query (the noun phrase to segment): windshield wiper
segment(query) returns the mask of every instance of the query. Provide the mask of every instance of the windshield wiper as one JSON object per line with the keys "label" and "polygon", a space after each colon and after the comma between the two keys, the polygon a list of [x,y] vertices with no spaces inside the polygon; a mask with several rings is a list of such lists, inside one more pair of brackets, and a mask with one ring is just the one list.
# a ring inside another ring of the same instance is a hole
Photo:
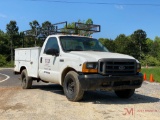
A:
{"label": "windshield wiper", "polygon": [[87,51],[97,51],[104,52],[102,50],[84,50]]}
{"label": "windshield wiper", "polygon": [[64,51],[70,52],[71,51],[75,51],[73,49],[69,49]]}
{"label": "windshield wiper", "polygon": [[72,49],[70,49],[65,51],[71,52],[69,51],[84,51],[84,50]]}

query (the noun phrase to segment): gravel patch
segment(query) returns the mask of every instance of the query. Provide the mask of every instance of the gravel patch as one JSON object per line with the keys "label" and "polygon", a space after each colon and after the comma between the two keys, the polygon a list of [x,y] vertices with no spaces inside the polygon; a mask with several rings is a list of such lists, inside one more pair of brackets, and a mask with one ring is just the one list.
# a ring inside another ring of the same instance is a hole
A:
{"label": "gravel patch", "polygon": [[134,96],[127,100],[118,98],[113,92],[104,92],[98,91],[94,92],[90,91],[85,93],[83,101],[77,102],[72,102],[68,101],[64,95],[62,87],[58,85],[47,85],[33,86],[34,89],[24,90],[19,87],[0,87],[0,115],[1,113],[0,119],[3,120],[45,120],[43,119],[52,120],[107,120],[111,120],[128,119],[132,120],[136,119],[153,120],[159,120],[160,114],[160,83],[154,83],[144,82],[141,88],[137,89]]}

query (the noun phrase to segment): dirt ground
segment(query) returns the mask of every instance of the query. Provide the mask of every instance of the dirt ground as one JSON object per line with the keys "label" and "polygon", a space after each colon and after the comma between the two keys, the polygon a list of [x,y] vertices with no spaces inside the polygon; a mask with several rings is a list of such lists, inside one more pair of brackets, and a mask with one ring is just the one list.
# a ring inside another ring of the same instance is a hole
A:
{"label": "dirt ground", "polygon": [[160,116],[160,84],[154,83],[144,82],[141,88],[137,89],[134,96],[129,99],[121,99],[116,96],[113,92],[106,92],[98,91],[94,92],[90,91],[85,93],[83,100],[80,102],[72,102],[68,101],[64,95],[62,87],[58,85],[38,85],[32,87],[34,89],[24,90],[19,87],[0,87],[0,120],[45,120],[43,119],[52,120],[107,120],[111,120],[115,119],[116,120],[126,119],[135,120],[133,119],[140,120],[140,119],[147,120],[159,120]]}

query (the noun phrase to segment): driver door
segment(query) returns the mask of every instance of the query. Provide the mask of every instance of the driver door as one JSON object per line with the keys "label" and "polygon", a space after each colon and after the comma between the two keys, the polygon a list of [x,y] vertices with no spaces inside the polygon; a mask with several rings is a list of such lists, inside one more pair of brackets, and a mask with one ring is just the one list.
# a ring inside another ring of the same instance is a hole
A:
{"label": "driver door", "polygon": [[56,49],[59,53],[59,47],[58,42],[56,37],[50,37],[47,42],[43,52],[43,55],[42,53],[40,57],[40,61],[39,64],[40,62],[39,68],[40,74],[39,74],[41,79],[45,81],[54,82],[54,83],[58,83],[59,66],[59,56],[51,55],[47,55],[46,52],[48,49]]}

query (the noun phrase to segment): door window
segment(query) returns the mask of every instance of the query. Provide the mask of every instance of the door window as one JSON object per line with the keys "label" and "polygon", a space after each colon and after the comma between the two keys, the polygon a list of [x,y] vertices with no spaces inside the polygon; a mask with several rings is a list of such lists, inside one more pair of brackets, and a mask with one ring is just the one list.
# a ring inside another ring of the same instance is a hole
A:
{"label": "door window", "polygon": [[52,38],[49,38],[46,44],[44,51],[45,54],[46,52],[46,50],[50,49],[54,49],[58,51],[59,53],[59,48],[57,40],[55,37],[50,37]]}

